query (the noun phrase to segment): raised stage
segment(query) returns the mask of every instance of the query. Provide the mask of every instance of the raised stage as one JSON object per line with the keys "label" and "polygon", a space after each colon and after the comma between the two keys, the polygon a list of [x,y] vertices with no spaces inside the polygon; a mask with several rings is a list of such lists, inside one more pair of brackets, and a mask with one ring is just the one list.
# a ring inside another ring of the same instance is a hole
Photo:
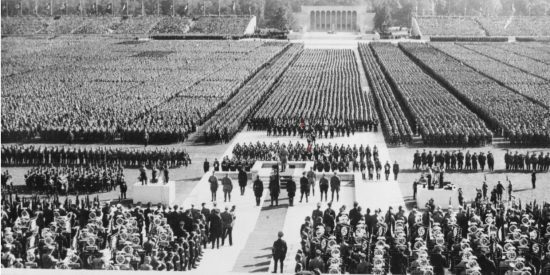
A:
{"label": "raised stage", "polygon": [[132,190],[132,194],[129,195],[133,199],[134,203],[140,202],[143,204],[151,203],[154,204],[161,203],[166,205],[170,205],[174,204],[176,191],[175,188],[175,181],[170,181],[165,184],[163,182],[154,184],[150,183],[146,185],[142,185],[141,182],[136,182]]}

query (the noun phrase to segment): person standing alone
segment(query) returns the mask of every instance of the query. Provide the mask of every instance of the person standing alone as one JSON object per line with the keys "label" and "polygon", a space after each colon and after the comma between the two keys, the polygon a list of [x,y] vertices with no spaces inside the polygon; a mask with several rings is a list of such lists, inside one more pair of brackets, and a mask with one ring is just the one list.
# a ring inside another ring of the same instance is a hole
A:
{"label": "person standing alone", "polygon": [[274,242],[272,250],[272,253],[274,261],[274,269],[273,273],[277,273],[277,266],[279,262],[280,264],[280,273],[283,273],[283,263],[286,256],[287,250],[287,245],[285,241],[281,238],[285,235],[282,231],[278,231],[278,239]]}

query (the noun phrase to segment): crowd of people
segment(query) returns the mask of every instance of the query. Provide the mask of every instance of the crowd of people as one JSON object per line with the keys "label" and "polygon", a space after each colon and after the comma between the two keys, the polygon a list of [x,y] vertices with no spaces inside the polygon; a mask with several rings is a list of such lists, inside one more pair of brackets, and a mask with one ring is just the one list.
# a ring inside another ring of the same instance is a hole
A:
{"label": "crowd of people", "polygon": [[21,197],[3,193],[2,200],[2,253],[1,262],[3,268],[85,269],[182,271],[194,269],[199,265],[204,250],[209,243],[219,248],[220,238],[223,246],[227,238],[232,246],[231,231],[236,214],[235,206],[221,211],[214,203],[212,211],[203,202],[201,210],[192,206],[187,209],[177,205],[172,207],[164,205],[153,206],[149,203],[145,206],[138,205],[133,208],[126,208],[119,204],[100,203],[99,198],[82,198],[76,197],[75,201],[66,198],[63,204],[58,196],[49,197]]}
{"label": "crowd of people", "polygon": [[[489,151],[485,154],[484,152],[477,152],[471,153],[467,149],[465,154],[460,150],[447,150],[433,151],[429,150],[428,153],[425,148],[421,154],[418,149],[413,156],[413,166],[416,170],[437,167],[441,167],[448,171],[479,171],[484,172],[486,168],[490,172],[494,171],[495,159],[493,154]],[[550,166],[550,153],[539,152],[538,155],[536,152],[518,153],[517,151],[514,153],[507,151],[504,156],[504,160],[507,171],[530,171],[545,172],[549,170]]]}
{"label": "crowd of people", "polygon": [[191,159],[188,153],[184,149],[178,148],[131,148],[109,147],[95,147],[41,146],[31,145],[27,146],[15,145],[2,145],[1,152],[2,166],[45,166],[49,165],[60,166],[82,166],[86,165],[99,166],[108,165],[106,166],[139,167],[142,165],[151,166],[163,166],[174,167],[187,166],[191,164]]}
{"label": "crowd of people", "polygon": [[397,89],[393,90],[399,95],[400,100],[410,114],[413,128],[415,133],[421,135],[425,144],[440,146],[478,146],[492,143],[493,134],[476,114],[468,108],[448,90],[424,71],[399,48],[388,43],[369,43],[370,47],[389,79]]}
{"label": "crowd of people", "polygon": [[416,170],[435,167],[441,167],[446,170],[469,171],[478,171],[478,163],[479,165],[479,170],[483,172],[487,164],[488,171],[494,171],[495,160],[493,154],[489,151],[486,156],[484,152],[480,152],[479,155],[475,151],[472,155],[468,149],[465,155],[461,150],[453,151],[446,150],[444,154],[443,149],[438,152],[435,150],[432,154],[432,150],[426,152],[425,148],[421,154],[418,150],[414,153],[413,160],[413,166]]}
{"label": "crowd of people", "polygon": [[204,133],[204,139],[207,143],[220,142],[225,142],[236,134],[244,125],[249,117],[260,107],[259,104],[265,100],[269,95],[269,91],[273,85],[285,71],[298,54],[302,52],[303,48],[301,44],[293,43],[285,47],[285,50],[272,60],[260,71],[256,74],[242,87],[236,95],[229,100],[227,104],[222,107],[203,125]]}
{"label": "crowd of people", "polygon": [[344,127],[347,132],[356,131],[364,131],[378,127],[378,116],[374,106],[374,101],[371,94],[360,88],[359,71],[353,50],[333,50],[305,49],[291,66],[282,75],[274,87],[274,92],[263,104],[250,120],[249,125],[254,129],[268,130],[268,134],[281,135],[289,135],[296,133],[301,127],[305,132],[307,126],[320,137],[322,132],[328,137],[329,130],[340,133]]}
{"label": "crowd of people", "polygon": [[413,132],[409,124],[407,116],[400,105],[392,89],[372,51],[369,48],[367,44],[363,43],[359,45],[359,53],[365,70],[369,72],[366,76],[368,78],[371,90],[374,96],[377,109],[380,115],[381,124],[381,128],[385,136],[386,143],[395,144],[409,144],[412,140]]}
{"label": "crowd of people", "polygon": [[314,141],[319,138],[350,137],[350,134],[353,135],[358,131],[378,131],[378,122],[368,122],[364,125],[359,125],[354,121],[343,121],[345,120],[334,121],[330,119],[317,119],[317,118],[309,120],[303,119],[295,120],[291,118],[267,118],[254,120],[249,123],[249,127],[254,130],[267,130],[267,136],[299,136],[302,138],[306,137]]}
{"label": "crowd of people", "polygon": [[368,173],[368,180],[373,180],[376,171],[376,179],[380,181],[383,168],[387,181],[391,170],[394,175],[395,181],[400,171],[399,163],[395,162],[391,164],[388,162],[384,163],[380,160],[378,148],[375,144],[371,149],[370,145],[365,146],[349,145],[328,144],[322,143],[308,144],[297,142],[294,145],[291,141],[288,144],[274,143],[269,144],[257,142],[257,143],[242,144],[238,143],[233,148],[233,156],[238,160],[250,160],[254,161],[259,160],[265,161],[270,160],[279,160],[284,162],[293,161],[314,161],[313,170],[317,172],[349,172],[361,171],[365,180]]}
{"label": "crowd of people", "polygon": [[[445,83],[447,88],[452,91],[461,101],[478,115],[496,135],[504,137],[514,144],[546,147],[550,142],[550,134],[546,120],[548,116],[548,100],[544,91],[548,84],[537,77],[503,63],[501,60],[518,60],[525,59],[522,55],[530,49],[522,45],[521,55],[515,55],[508,52],[498,60],[453,43],[426,44],[412,43],[401,43],[400,47],[423,67],[432,73],[435,78]],[[486,51],[498,52],[498,48],[509,43],[494,43]],[[531,55],[538,52],[535,56],[539,56],[545,52],[540,49],[531,51]],[[532,65],[532,70],[544,73],[545,69],[537,70],[537,65]],[[509,59],[510,54],[515,57]]]}
{"label": "crowd of people", "polygon": [[[9,142],[34,141],[38,139],[43,141],[73,143],[125,141],[125,143],[158,144],[180,142],[184,140],[219,109],[228,102],[250,78],[285,48],[287,43],[252,41],[245,43],[226,41],[165,41],[161,43],[138,41],[130,47],[104,39],[81,38],[73,40],[66,38],[67,43],[43,42],[49,44],[47,61],[32,51],[23,59],[15,50],[5,53],[11,62],[2,73],[12,76],[5,84],[6,91],[2,111],[2,141]],[[34,44],[25,40],[20,41],[14,38],[13,47],[33,49]],[[80,56],[79,60],[68,62],[65,55]],[[36,69],[35,62],[44,62],[40,69]],[[30,73],[30,78],[22,76],[22,72]],[[21,112],[21,104],[25,105],[26,112]],[[129,53],[122,59],[120,52]],[[45,68],[57,68],[52,71]]]}
{"label": "crowd of people", "polygon": [[509,150],[504,156],[505,166],[506,164],[506,170],[513,171],[531,171],[548,172],[550,167],[550,152],[547,152],[545,156],[542,151],[537,156],[536,152],[529,153],[528,151],[526,154],[516,152],[512,154]]}
{"label": "crowd of people", "polygon": [[109,192],[119,187],[122,197],[126,198],[127,185],[124,174],[124,169],[119,166],[89,166],[53,167],[38,166],[32,168],[25,173],[25,183],[27,190],[33,193],[66,194],[82,194],[102,192]]}
{"label": "crowd of people", "polygon": [[366,214],[357,202],[348,210],[345,205],[338,210],[332,209],[330,202],[324,210],[320,203],[300,227],[301,247],[295,256],[296,264],[295,271],[301,274],[327,273],[386,274],[390,272],[394,274],[446,274],[446,269],[455,274],[503,274],[509,271],[524,274],[548,274],[550,270],[550,204],[531,202],[522,205],[516,201],[505,204],[499,200],[494,203],[484,200],[478,200],[470,205],[464,204],[456,210],[444,210],[430,201],[422,212],[414,209],[408,213],[402,208],[394,209],[390,206],[385,213],[380,209],[366,209]]}

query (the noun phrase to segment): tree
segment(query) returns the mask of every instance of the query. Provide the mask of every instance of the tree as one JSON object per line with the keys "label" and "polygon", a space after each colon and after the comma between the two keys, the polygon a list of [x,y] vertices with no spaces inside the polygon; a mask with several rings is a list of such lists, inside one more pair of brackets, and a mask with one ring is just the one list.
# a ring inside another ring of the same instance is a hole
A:
{"label": "tree", "polygon": [[281,30],[287,30],[291,29],[294,23],[294,20],[291,7],[289,2],[285,0],[270,0],[266,2],[265,11],[265,27],[275,28]]}

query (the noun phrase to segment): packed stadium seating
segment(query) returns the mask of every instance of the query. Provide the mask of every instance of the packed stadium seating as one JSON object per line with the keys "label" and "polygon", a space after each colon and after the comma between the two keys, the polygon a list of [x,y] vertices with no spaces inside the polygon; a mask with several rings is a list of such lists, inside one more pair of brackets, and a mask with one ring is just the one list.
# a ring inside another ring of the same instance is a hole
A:
{"label": "packed stadium seating", "polygon": [[204,35],[219,35],[242,36],[245,32],[245,30],[252,19],[250,16],[208,16],[198,17],[195,21],[191,18],[175,16],[140,16],[136,17],[102,16],[84,17],[73,15],[66,15],[58,17],[25,16],[7,17],[2,17],[2,35],[59,34],[176,34],[185,34],[189,32],[195,35],[199,34]]}
{"label": "packed stadium seating", "polygon": [[523,37],[529,37],[550,36],[550,30],[548,27],[550,24],[550,17],[546,16],[525,16],[491,17],[474,17],[452,16],[432,16],[428,17],[416,17],[415,19],[422,35],[427,36],[459,37],[459,38],[487,36],[498,37],[516,36]]}
{"label": "packed stadium seating", "polygon": [[514,16],[512,17],[480,17],[476,19],[487,32],[488,35],[493,36],[550,36],[550,16]]}
{"label": "packed stadium seating", "polygon": [[416,19],[422,35],[429,36],[485,36],[486,34],[480,26],[475,20],[475,18],[469,17],[447,16],[436,16],[432,17],[416,17]]}

